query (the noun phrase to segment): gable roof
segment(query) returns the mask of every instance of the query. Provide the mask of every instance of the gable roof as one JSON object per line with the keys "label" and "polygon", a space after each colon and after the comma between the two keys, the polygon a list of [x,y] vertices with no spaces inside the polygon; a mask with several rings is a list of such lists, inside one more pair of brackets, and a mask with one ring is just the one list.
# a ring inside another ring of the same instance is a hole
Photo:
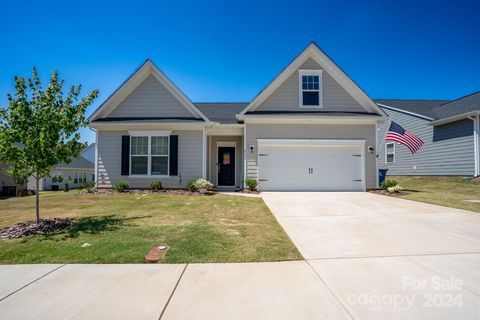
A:
{"label": "gable roof", "polygon": [[441,119],[463,114],[476,111],[480,111],[480,91],[479,91],[452,101],[445,103],[440,106],[433,108],[433,112],[434,112],[438,119]]}
{"label": "gable roof", "polygon": [[178,99],[181,104],[195,116],[201,118],[208,123],[210,121],[190,100],[158,67],[157,67],[149,58],[111,95],[89,118],[90,121],[98,120],[101,113],[105,111],[109,111],[107,115],[123,101],[127,98],[127,96],[151,74],[176,98]]}
{"label": "gable roof", "polygon": [[448,100],[417,100],[395,99],[374,99],[374,101],[382,107],[390,107],[393,109],[399,109],[399,111],[405,111],[431,119],[434,119],[435,117],[433,110],[434,107],[439,106],[450,101]]}
{"label": "gable roof", "polygon": [[459,120],[465,118],[471,114],[480,114],[480,92],[476,92],[455,100],[411,100],[389,99],[375,99],[379,106],[386,109],[390,109],[412,115],[426,118],[427,120],[431,120],[433,125],[441,124]]}
{"label": "gable roof", "polygon": [[236,102],[226,103],[205,102],[203,103],[194,103],[211,121],[220,123],[221,124],[233,124],[238,123],[236,116],[238,114],[249,104],[247,103],[234,103]]}
{"label": "gable roof", "polygon": [[351,79],[312,41],[285,69],[283,69],[277,77],[272,80],[242,111],[239,115],[244,115],[249,111],[256,108],[263,102],[309,58],[313,59],[317,63],[345,90],[368,112],[378,114],[383,116],[386,115],[384,111]]}
{"label": "gable roof", "polygon": [[55,165],[55,169],[62,169],[66,168],[73,169],[94,169],[94,163],[93,163],[81,156],[72,159],[71,162],[67,163],[59,163],[56,167]]}

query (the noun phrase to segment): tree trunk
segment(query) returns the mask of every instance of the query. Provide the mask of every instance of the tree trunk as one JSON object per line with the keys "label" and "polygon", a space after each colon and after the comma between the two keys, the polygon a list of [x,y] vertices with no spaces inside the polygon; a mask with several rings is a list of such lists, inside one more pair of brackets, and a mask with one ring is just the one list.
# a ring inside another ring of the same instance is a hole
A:
{"label": "tree trunk", "polygon": [[39,207],[39,179],[40,178],[36,177],[36,188],[35,192],[36,196],[36,222],[38,223],[40,222]]}

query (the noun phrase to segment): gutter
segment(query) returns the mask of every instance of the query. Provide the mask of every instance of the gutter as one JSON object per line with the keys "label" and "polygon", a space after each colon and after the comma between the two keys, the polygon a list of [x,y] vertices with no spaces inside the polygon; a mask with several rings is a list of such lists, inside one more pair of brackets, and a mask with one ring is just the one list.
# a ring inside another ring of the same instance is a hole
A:
{"label": "gutter", "polygon": [[377,103],[377,105],[388,110],[390,110],[406,114],[421,118],[425,120],[429,120],[431,121],[435,119],[416,113],[412,112],[397,108],[386,105],[379,103]]}
{"label": "gutter", "polygon": [[475,118],[476,116],[480,115],[480,111],[474,111],[466,113],[465,113],[449,117],[437,120],[434,120],[430,122],[430,125],[435,126],[444,124],[460,120],[468,118],[469,119]]}

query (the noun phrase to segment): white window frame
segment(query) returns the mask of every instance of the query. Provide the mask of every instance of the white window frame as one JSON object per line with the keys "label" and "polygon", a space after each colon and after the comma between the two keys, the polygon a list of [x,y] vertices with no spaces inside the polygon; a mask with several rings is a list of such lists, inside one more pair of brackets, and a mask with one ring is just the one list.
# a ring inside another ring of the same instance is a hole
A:
{"label": "white window frame", "polygon": [[[395,143],[393,142],[388,142],[390,143],[385,143],[385,164],[391,164],[395,163],[395,156],[396,158],[395,151]],[[394,155],[393,156],[393,160],[392,162],[388,162],[388,158],[387,155],[389,154],[388,151],[388,145],[392,145],[393,146],[393,150],[390,154]]]}
{"label": "white window frame", "polygon": [[[299,76],[298,86],[299,90],[299,108],[314,108],[316,109],[323,108],[323,82],[322,78],[323,70],[305,70],[301,69],[303,70],[298,70]],[[304,76],[318,76],[319,80],[319,89],[317,90],[303,90],[302,85],[302,77]],[[317,92],[318,90],[319,98],[319,104],[318,106],[310,105],[304,105],[303,102],[303,93],[304,91],[311,92]]]}
{"label": "white window frame", "polygon": [[[129,131],[130,139],[129,162],[129,173],[130,171],[129,177],[150,177],[166,178],[170,177],[170,139],[171,131]],[[151,174],[151,162],[152,158],[151,149],[151,137],[167,137],[167,145],[168,149],[167,162],[167,174],[163,175]],[[132,164],[132,156],[131,152],[132,148],[131,149],[132,143],[132,137],[147,137],[148,142],[147,163],[147,174],[131,174],[132,170],[131,166]]]}

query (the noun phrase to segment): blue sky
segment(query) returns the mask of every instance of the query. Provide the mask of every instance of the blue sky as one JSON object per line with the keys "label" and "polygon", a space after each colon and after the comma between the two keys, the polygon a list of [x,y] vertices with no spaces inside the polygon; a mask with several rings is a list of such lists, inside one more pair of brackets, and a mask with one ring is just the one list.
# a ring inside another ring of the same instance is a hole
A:
{"label": "blue sky", "polygon": [[[88,110],[88,116],[147,58],[151,58],[184,92],[193,101],[249,101],[291,60],[311,41],[315,41],[338,65],[373,98],[434,99],[452,99],[480,90],[480,1],[249,1],[146,1],[138,0],[123,3],[119,1],[9,1],[2,4],[0,66],[0,106],[7,105],[6,92],[13,92],[13,75],[30,75],[32,65],[37,66],[42,77],[47,80],[52,70],[58,69],[68,84],[82,84],[85,92],[98,88],[101,92],[99,98]],[[85,128],[81,132],[84,140],[94,142],[94,134]]]}

